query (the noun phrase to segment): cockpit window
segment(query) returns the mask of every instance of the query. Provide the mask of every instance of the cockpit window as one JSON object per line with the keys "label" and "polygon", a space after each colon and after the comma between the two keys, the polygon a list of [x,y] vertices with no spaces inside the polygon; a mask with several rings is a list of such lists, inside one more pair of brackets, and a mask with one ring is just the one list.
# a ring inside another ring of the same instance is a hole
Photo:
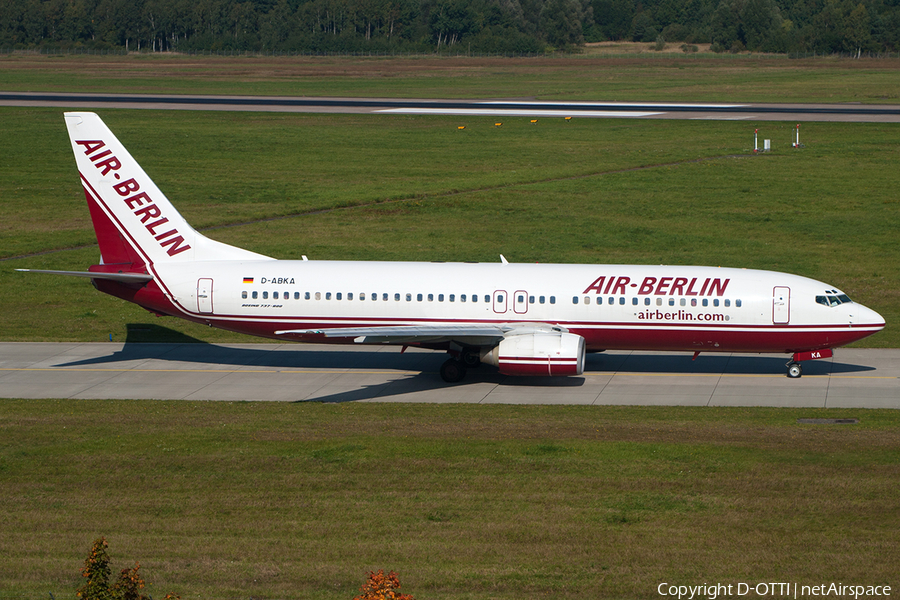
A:
{"label": "cockpit window", "polygon": [[850,303],[851,299],[845,294],[835,295],[831,294],[823,295],[816,296],[816,302],[828,307],[833,307],[845,303]]}

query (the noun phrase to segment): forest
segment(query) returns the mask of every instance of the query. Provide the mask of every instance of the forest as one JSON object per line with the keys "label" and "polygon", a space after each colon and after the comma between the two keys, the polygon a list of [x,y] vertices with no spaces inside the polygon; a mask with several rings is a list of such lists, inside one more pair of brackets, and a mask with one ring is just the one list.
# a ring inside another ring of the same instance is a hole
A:
{"label": "forest", "polygon": [[0,49],[59,48],[114,49],[125,51],[218,51],[328,53],[420,53],[463,52],[517,55],[576,51],[586,43],[613,40],[639,41],[657,45],[679,43],[687,50],[693,44],[711,44],[712,52],[756,52],[879,53],[900,51],[900,0],[1,0],[0,5]]}

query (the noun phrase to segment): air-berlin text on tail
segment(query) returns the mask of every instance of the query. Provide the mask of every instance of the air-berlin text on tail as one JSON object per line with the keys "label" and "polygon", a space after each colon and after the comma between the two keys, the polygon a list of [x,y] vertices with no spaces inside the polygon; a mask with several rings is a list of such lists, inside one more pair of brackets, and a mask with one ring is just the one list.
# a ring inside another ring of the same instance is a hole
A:
{"label": "air-berlin text on tail", "polygon": [[[138,182],[132,178],[112,186],[119,196],[123,197],[124,201],[162,248],[166,249],[168,256],[174,256],[191,248],[176,229],[163,227],[169,221],[150,197],[142,191]],[[123,166],[102,140],[84,140],[75,142],[84,148],[84,153],[101,172],[101,176],[105,176],[112,172],[115,179],[120,181],[121,175],[116,172]],[[160,233],[156,233],[159,228],[166,230]]]}
{"label": "air-berlin text on tail", "polygon": [[700,296],[723,296],[731,279],[709,278],[701,279],[697,277],[645,277],[640,283],[632,282],[629,276],[600,276],[581,293],[586,294],[593,292],[598,295],[602,294],[621,295],[627,294],[629,288],[638,295]]}

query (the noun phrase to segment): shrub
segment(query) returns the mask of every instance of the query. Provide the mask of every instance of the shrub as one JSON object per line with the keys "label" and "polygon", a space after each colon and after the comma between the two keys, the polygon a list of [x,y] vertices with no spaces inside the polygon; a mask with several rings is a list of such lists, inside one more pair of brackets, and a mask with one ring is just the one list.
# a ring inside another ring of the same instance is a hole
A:
{"label": "shrub", "polygon": [[[83,600],[149,600],[148,596],[139,593],[146,585],[139,573],[140,566],[137,562],[133,568],[122,569],[116,582],[111,588],[109,581],[111,573],[110,560],[107,550],[108,546],[106,539],[101,537],[94,541],[89,557],[85,561],[82,576],[88,580],[77,590],[77,597]],[[180,600],[178,595],[166,594],[165,600]]]}
{"label": "shrub", "polygon": [[414,600],[413,596],[408,594],[401,594],[395,591],[401,587],[397,573],[392,571],[386,576],[383,571],[380,568],[378,572],[370,572],[366,583],[360,588],[361,594],[352,600]]}

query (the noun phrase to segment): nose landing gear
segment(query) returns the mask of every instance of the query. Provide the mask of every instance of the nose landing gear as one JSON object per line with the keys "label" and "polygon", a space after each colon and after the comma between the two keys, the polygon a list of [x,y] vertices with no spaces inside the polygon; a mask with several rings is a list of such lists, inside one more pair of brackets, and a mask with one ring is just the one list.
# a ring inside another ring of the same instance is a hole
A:
{"label": "nose landing gear", "polygon": [[826,349],[799,352],[795,352],[792,357],[792,360],[787,363],[787,376],[790,378],[801,378],[802,372],[801,361],[833,358],[833,351],[829,348],[824,348]]}

